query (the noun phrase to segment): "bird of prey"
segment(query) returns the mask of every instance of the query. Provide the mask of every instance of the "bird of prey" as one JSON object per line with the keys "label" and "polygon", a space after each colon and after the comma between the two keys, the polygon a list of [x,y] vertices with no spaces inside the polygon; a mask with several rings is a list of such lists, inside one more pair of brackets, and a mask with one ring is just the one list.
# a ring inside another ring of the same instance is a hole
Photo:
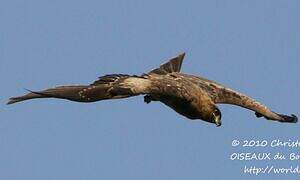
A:
{"label": "bird of prey", "polygon": [[93,102],[102,100],[126,98],[139,95],[144,95],[144,102],[148,104],[153,101],[159,101],[170,107],[178,113],[192,120],[199,119],[221,126],[221,112],[216,104],[230,104],[239,106],[254,111],[257,117],[263,117],[267,119],[280,122],[295,123],[299,120],[296,115],[289,116],[276,113],[272,111],[257,101],[245,95],[220,84],[202,77],[180,73],[181,66],[185,55],[185,52],[171,59],[166,63],[161,65],[160,67],[149,72],[141,75],[113,74],[101,76],[98,80],[89,85],[61,86],[40,91],[29,91],[29,93],[23,96],[10,98],[7,104],[11,104],[26,100],[38,98],[54,98],[65,99],[78,102]]}

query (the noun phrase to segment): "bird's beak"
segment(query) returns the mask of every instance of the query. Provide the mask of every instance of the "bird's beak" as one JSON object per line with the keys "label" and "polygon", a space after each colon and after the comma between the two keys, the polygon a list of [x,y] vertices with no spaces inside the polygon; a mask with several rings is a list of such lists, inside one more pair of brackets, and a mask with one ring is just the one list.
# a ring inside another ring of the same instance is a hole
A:
{"label": "bird's beak", "polygon": [[222,122],[221,121],[221,117],[219,116],[215,116],[214,114],[214,121],[217,127],[221,126]]}

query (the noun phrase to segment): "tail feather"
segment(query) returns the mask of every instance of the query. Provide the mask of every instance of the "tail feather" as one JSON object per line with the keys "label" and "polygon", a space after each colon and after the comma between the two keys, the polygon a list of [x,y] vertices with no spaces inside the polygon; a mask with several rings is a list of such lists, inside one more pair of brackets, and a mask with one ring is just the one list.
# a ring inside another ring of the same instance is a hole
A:
{"label": "tail feather", "polygon": [[166,63],[161,65],[160,67],[153,70],[148,73],[150,74],[154,73],[157,74],[166,74],[174,72],[180,72],[180,71],[185,54],[186,53],[183,53],[179,55],[178,56],[171,59]]}

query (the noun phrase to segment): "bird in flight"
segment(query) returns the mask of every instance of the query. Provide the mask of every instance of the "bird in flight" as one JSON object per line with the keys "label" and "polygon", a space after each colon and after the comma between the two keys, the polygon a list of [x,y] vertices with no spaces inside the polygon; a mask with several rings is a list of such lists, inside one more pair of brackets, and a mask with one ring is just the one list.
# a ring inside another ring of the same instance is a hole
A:
{"label": "bird in flight", "polygon": [[192,120],[199,119],[221,126],[221,112],[216,104],[230,104],[249,109],[255,112],[256,117],[263,117],[267,119],[280,122],[295,123],[299,120],[293,113],[291,116],[275,113],[259,102],[245,95],[220,84],[202,77],[186,74],[180,72],[185,53],[171,59],[166,63],[161,65],[160,67],[149,72],[141,75],[113,74],[101,76],[98,80],[89,85],[61,86],[40,91],[29,91],[29,93],[23,96],[10,98],[7,104],[11,104],[26,100],[40,98],[56,98],[79,102],[93,102],[102,100],[128,98],[133,96],[144,95],[144,102],[148,104],[153,101],[159,101],[170,107],[178,113]]}

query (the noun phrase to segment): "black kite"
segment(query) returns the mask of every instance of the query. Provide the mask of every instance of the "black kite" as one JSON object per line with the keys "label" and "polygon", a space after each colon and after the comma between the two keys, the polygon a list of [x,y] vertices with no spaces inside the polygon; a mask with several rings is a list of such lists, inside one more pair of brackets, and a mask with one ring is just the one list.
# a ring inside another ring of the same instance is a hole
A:
{"label": "black kite", "polygon": [[47,89],[43,91],[33,91],[23,96],[10,98],[10,101],[6,104],[11,104],[29,99],[42,98],[57,98],[80,102],[92,102],[109,99],[117,99],[140,95],[144,95],[144,102],[149,103],[152,101],[159,101],[170,107],[180,114],[190,119],[201,119],[208,122],[214,123],[219,127],[221,124],[221,113],[216,104],[231,104],[240,106],[254,111],[257,117],[264,117],[269,120],[293,123],[297,122],[298,118],[294,115],[289,116],[276,113],[272,111],[257,101],[249,97],[213,81],[201,77],[180,73],[182,62],[185,54],[183,53],[157,68],[145,74],[139,76],[123,74],[114,74],[102,76],[96,81],[89,85],[67,86],[63,86]]}

